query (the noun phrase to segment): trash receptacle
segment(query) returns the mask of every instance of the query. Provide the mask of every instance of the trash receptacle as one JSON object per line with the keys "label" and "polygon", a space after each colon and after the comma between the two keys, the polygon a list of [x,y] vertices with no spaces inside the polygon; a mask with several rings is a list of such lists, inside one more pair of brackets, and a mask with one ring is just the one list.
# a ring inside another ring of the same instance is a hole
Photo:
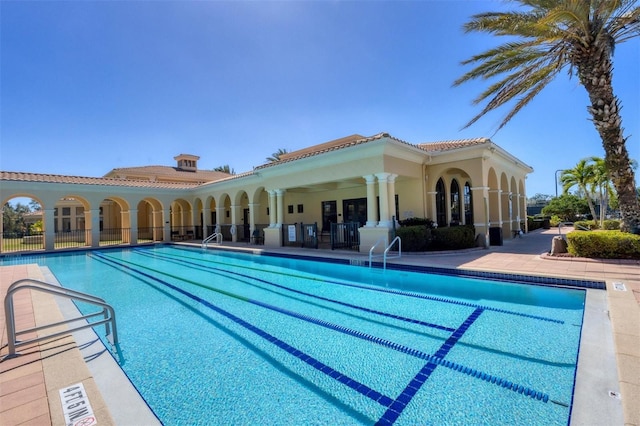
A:
{"label": "trash receptacle", "polygon": [[550,229],[550,219],[548,218],[544,218],[543,221],[542,225],[543,229]]}
{"label": "trash receptacle", "polygon": [[490,245],[495,245],[502,246],[503,244],[503,239],[502,228],[500,227],[490,227],[489,230],[489,239]]}

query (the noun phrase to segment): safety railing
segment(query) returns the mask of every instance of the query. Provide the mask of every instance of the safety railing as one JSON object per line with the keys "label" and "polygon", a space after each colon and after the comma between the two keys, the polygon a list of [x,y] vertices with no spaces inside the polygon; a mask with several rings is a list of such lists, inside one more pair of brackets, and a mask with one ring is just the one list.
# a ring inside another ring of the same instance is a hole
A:
{"label": "safety railing", "polygon": [[219,245],[221,244],[223,240],[222,233],[216,232],[204,239],[201,245],[202,249],[207,249],[208,243],[209,243],[215,240],[215,244]]}
{"label": "safety railing", "polygon": [[[21,279],[11,284],[8,289],[4,301],[5,315],[8,343],[8,354],[5,359],[19,356],[16,348],[64,335],[68,335],[75,331],[95,327],[105,323],[106,337],[111,344],[117,351],[119,342],[117,332],[115,310],[103,299],[91,295],[44,282],[31,279]],[[100,311],[74,318],[18,331],[16,327],[13,297],[18,291],[26,289],[38,291],[66,298],[70,300],[84,302],[102,308]],[[81,323],[61,331],[54,331],[45,335],[38,333],[38,337],[19,341],[18,336],[50,329],[69,324],[80,322]],[[90,322],[87,320],[102,317],[101,319]]]}
{"label": "safety railing", "polygon": [[[402,254],[401,239],[398,235],[392,241],[385,249],[383,253],[381,254],[374,255],[375,250],[378,245],[382,243],[386,244],[387,238],[382,238],[377,241],[371,248],[369,252],[369,267],[372,267],[374,257],[383,257],[383,269],[386,269],[386,264],[388,259],[396,258],[400,258]],[[398,250],[397,255],[389,256],[389,252],[394,246],[398,242]]]}

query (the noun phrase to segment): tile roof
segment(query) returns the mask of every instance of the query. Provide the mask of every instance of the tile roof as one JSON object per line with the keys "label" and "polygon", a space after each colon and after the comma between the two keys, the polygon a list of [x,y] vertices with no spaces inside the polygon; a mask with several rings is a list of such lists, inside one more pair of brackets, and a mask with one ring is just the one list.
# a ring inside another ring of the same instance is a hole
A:
{"label": "tile roof", "polygon": [[187,170],[176,167],[156,165],[145,166],[121,168],[115,168],[106,174],[105,177],[132,174],[139,174],[147,176],[151,175],[169,179],[184,179],[193,182],[203,183],[228,178],[230,175],[226,173],[212,170]]}
{"label": "tile roof", "polygon": [[288,162],[318,155],[366,143],[384,138],[388,138],[409,145],[408,143],[395,138],[386,133],[380,133],[371,137],[367,137],[357,134],[338,139],[306,148],[281,155],[279,161],[264,164],[255,168],[255,169],[259,169],[277,165]]}
{"label": "tile roof", "polygon": [[41,182],[50,183],[76,184],[89,185],[115,186],[136,187],[159,188],[172,188],[179,189],[192,188],[199,185],[199,183],[193,182],[163,182],[139,180],[130,180],[102,177],[102,178],[44,174],[18,172],[0,171],[0,181],[7,181]]}
{"label": "tile roof", "polygon": [[484,137],[480,138],[476,138],[455,140],[450,140],[427,143],[423,143],[415,145],[419,148],[429,152],[442,151],[448,151],[462,148],[476,145],[480,145],[491,141],[489,138]]}

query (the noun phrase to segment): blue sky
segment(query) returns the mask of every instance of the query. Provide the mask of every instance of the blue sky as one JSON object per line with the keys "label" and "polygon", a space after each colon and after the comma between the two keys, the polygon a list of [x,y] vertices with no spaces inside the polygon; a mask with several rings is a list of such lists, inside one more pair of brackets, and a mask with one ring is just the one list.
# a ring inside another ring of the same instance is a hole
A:
{"label": "blue sky", "polygon": [[[576,78],[563,74],[495,136],[494,132],[507,109],[490,114],[468,129],[460,130],[480,109],[471,102],[487,85],[477,81],[453,88],[451,83],[467,70],[460,62],[501,42],[489,36],[462,33],[462,25],[475,13],[504,9],[504,1],[419,1],[5,1],[0,2],[1,45],[0,166],[2,170],[100,177],[115,167],[176,164],[172,157],[184,153],[199,155],[199,168],[210,169],[227,164],[239,174],[259,165],[280,148],[291,151],[356,133],[368,136],[384,132],[411,143],[486,136],[535,169],[526,182],[529,197],[537,193],[555,195],[555,170],[573,167],[581,158],[604,155],[601,142],[587,114],[588,97]],[[627,146],[633,159],[640,160],[640,39],[618,45],[614,59],[614,89],[621,102]]]}

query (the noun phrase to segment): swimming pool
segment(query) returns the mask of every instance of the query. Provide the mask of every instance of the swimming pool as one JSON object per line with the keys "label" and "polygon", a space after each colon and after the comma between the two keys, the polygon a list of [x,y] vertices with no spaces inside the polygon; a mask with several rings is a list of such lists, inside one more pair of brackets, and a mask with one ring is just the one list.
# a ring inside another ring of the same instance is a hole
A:
{"label": "swimming pool", "polygon": [[103,251],[46,257],[39,263],[46,264],[64,286],[102,296],[116,308],[124,364],[122,368],[164,424],[438,424],[506,424],[565,424],[569,423],[585,296],[585,291],[408,272],[371,270],[361,267],[161,246],[154,248]]}

